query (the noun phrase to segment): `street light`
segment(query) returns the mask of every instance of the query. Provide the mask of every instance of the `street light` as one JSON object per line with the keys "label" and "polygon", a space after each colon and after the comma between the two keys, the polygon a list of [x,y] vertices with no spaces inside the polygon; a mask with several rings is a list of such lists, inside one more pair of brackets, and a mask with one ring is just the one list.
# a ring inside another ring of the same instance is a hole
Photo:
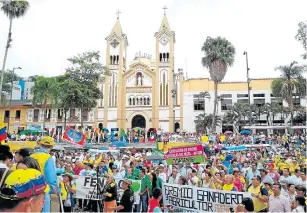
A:
{"label": "street light", "polygon": [[9,116],[8,125],[7,132],[9,133],[10,124],[11,114],[11,104],[12,98],[13,86],[14,76],[15,70],[20,69],[20,70],[23,68],[19,67],[14,67],[12,71],[11,87],[10,95],[9,110]]}
{"label": "street light", "polygon": [[250,84],[249,71],[250,69],[248,65],[248,54],[245,50],[243,54],[244,55],[246,56],[246,64],[247,76],[248,92],[248,96],[249,112],[249,126],[251,126],[251,115],[252,117],[251,106],[250,91],[251,89]]}

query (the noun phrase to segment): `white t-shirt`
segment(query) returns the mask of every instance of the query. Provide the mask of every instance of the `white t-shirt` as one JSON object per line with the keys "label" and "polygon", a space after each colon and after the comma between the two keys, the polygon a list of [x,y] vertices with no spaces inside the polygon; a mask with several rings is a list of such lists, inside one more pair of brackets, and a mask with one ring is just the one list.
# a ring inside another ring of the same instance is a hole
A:
{"label": "white t-shirt", "polygon": [[164,183],[166,183],[167,177],[167,175],[163,172],[164,173],[159,173],[159,176],[158,177],[162,179]]}
{"label": "white t-shirt", "polygon": [[196,176],[195,175],[192,179],[191,177],[192,181],[196,184],[192,184],[191,180],[188,181],[188,185],[193,186],[197,185],[197,184],[199,180],[200,179]]}

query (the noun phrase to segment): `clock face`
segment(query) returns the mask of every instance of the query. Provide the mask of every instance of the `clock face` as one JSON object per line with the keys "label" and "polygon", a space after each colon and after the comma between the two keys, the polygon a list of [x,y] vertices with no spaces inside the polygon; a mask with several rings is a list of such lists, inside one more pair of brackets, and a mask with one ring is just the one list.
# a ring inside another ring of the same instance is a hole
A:
{"label": "clock face", "polygon": [[165,36],[163,36],[160,40],[160,42],[164,45],[166,45],[168,43],[169,39]]}

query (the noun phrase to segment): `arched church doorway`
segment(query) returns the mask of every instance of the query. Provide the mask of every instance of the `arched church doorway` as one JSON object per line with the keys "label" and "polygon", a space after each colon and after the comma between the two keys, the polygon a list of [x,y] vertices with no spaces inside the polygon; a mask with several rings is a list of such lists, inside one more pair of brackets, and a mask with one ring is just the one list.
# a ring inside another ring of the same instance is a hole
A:
{"label": "arched church doorway", "polygon": [[146,128],[146,121],[144,117],[145,116],[139,115],[135,115],[132,120],[132,122],[131,127],[133,128],[138,127],[142,128]]}
{"label": "arched church doorway", "polygon": [[177,121],[175,124],[175,130],[176,132],[180,129],[180,125]]}

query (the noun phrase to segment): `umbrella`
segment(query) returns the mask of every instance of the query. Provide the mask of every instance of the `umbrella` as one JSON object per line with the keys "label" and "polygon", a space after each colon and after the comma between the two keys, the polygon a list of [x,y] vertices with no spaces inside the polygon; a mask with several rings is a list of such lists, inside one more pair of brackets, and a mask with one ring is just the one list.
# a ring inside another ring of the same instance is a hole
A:
{"label": "umbrella", "polygon": [[251,133],[250,130],[245,129],[241,131],[240,134],[243,135],[249,135]]}
{"label": "umbrella", "polygon": [[19,135],[23,135],[24,134],[25,135],[30,134],[34,134],[45,133],[46,131],[39,129],[35,129],[37,130],[26,130],[19,132]]}
{"label": "umbrella", "polygon": [[223,134],[227,135],[228,134],[232,134],[232,131],[227,131]]}

